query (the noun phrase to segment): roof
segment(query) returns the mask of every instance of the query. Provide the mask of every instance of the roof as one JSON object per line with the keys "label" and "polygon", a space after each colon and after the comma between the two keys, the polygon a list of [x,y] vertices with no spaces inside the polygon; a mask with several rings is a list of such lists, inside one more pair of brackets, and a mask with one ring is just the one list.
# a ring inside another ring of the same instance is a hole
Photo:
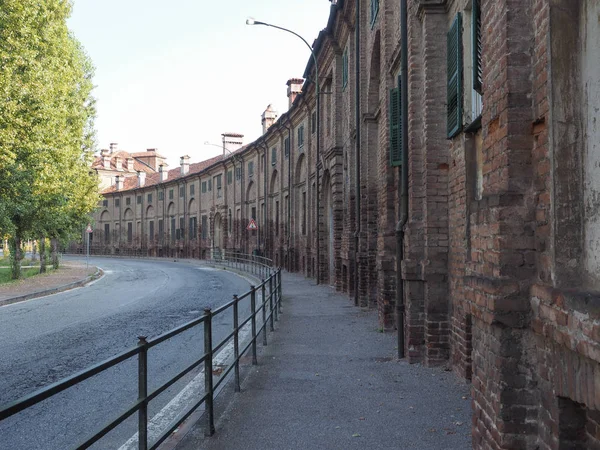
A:
{"label": "roof", "polygon": [[[168,171],[168,177],[163,183],[167,183],[174,180],[188,177],[191,175],[199,173],[213,165],[229,158],[224,158],[222,154],[201,162],[190,164],[189,172],[182,176],[180,167]],[[139,188],[137,177],[126,177],[123,182],[123,188],[118,192],[115,185],[106,188],[100,193],[107,193],[122,192]],[[160,185],[160,172],[154,172],[147,176],[145,180],[144,188],[155,185]],[[243,149],[240,149],[231,153],[234,154]]]}
{"label": "roof", "polygon": [[103,156],[97,156],[92,163],[92,169],[103,170],[110,170],[117,171],[116,158],[119,157],[122,159],[122,171],[127,172],[132,172],[127,170],[127,166],[126,161],[127,158],[133,158],[134,162],[133,168],[133,172],[141,171],[147,173],[154,173],[155,171],[151,167],[144,163],[135,159],[134,155],[129,153],[125,151],[118,151],[108,155],[106,155],[110,157],[110,169],[105,169],[103,160]]}

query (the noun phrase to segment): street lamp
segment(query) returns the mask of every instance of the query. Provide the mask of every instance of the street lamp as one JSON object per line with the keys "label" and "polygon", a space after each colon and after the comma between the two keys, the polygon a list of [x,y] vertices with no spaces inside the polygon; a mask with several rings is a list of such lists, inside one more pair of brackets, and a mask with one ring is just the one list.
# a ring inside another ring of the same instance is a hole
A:
{"label": "street lamp", "polygon": [[254,18],[249,18],[245,21],[247,25],[261,25],[278,29],[289,33],[299,38],[309,48],[315,68],[315,80],[314,78],[316,95],[316,149],[316,219],[317,223],[316,234],[316,239],[317,243],[316,248],[317,270],[316,277],[316,283],[319,284],[320,248],[320,219],[319,215],[320,207],[320,187],[319,175],[320,153],[320,90],[318,64],[317,58],[312,47],[302,36],[295,32],[286,28],[253,19]]}

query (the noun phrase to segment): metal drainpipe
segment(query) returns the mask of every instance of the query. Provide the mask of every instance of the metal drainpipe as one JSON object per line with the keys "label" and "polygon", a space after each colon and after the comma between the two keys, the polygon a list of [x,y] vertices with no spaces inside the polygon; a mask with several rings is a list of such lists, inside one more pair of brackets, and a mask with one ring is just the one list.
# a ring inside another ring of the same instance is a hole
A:
{"label": "metal drainpipe", "polygon": [[402,164],[399,171],[400,179],[398,185],[398,192],[400,196],[400,216],[396,228],[396,259],[397,263],[396,272],[397,289],[396,290],[396,316],[398,336],[397,344],[398,352],[398,358],[404,358],[405,354],[404,349],[404,281],[402,277],[402,263],[404,256],[403,241],[404,243],[404,227],[408,218],[408,99],[408,60],[407,56],[408,52],[407,37],[407,0],[401,0],[401,102],[402,120],[401,124],[402,134]]}
{"label": "metal drainpipe", "polygon": [[355,198],[356,219],[355,242],[355,268],[356,272],[354,278],[354,300],[355,306],[359,306],[359,285],[358,268],[359,246],[359,236],[361,229],[361,198],[360,149],[360,137],[361,139],[360,126],[360,10],[359,6],[360,2],[356,0],[355,37],[355,121],[356,125],[355,164],[356,191]]}
{"label": "metal drainpipe", "polygon": [[[290,128],[282,123],[281,126],[288,131],[288,143],[289,147],[288,152],[288,202],[286,206],[287,208],[287,235],[286,237],[287,241],[287,245],[288,265],[287,269],[291,271],[291,263],[289,259],[290,246],[291,238],[291,204],[292,194],[291,165],[291,123],[291,119],[286,115],[286,121],[290,124]],[[285,143],[284,145],[284,158],[285,156]]]}
{"label": "metal drainpipe", "polygon": [[267,257],[268,230],[268,208],[267,185],[267,167],[268,149],[268,145],[266,139],[262,142],[265,150],[263,167],[264,175],[263,186],[264,208],[264,250],[263,257]]}

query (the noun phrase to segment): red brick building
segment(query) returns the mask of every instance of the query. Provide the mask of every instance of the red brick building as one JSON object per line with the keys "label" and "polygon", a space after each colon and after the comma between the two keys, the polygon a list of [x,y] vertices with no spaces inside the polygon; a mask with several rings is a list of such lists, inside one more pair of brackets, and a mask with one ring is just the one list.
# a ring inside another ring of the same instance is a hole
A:
{"label": "red brick building", "polygon": [[[265,111],[264,136],[231,155],[227,153],[189,172],[183,159],[181,168],[144,186],[131,179],[126,186],[105,191],[106,203],[132,195],[142,196],[142,204],[128,215],[107,206],[98,209],[97,228],[117,226],[136,230],[154,250],[163,248],[162,236],[149,235],[149,221],[164,220],[164,230],[179,255],[208,255],[202,248],[259,249],[289,270],[300,271],[347,293],[358,306],[378,308],[381,326],[390,331],[400,325],[401,348],[410,362],[449,366],[473,386],[473,447],[479,449],[600,449],[600,77],[600,1],[591,0],[339,0],[332,4],[329,22],[313,44],[319,67],[320,109],[317,115],[315,82],[293,79],[287,84],[291,110],[277,118],[272,110]],[[220,194],[200,186],[215,184],[222,175],[224,191]],[[259,232],[254,234],[244,228],[250,217],[258,220]],[[307,80],[317,80],[311,59],[304,75]],[[156,191],[154,205],[145,204],[149,189]],[[189,223],[203,224],[190,233],[179,225]],[[166,190],[182,193],[168,204]]]}

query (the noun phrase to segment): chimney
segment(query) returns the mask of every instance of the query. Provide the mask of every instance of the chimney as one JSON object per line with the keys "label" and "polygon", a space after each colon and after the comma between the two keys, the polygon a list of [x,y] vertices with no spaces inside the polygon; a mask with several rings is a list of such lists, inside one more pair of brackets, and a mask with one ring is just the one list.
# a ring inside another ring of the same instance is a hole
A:
{"label": "chimney", "polygon": [[304,80],[299,78],[292,78],[285,83],[288,85],[287,94],[289,100],[288,107],[291,108],[294,101],[297,95],[301,93],[302,87]]}
{"label": "chimney", "polygon": [[269,104],[266,109],[262,115],[262,120],[263,134],[267,133],[266,132],[270,127],[276,121],[278,117],[278,113],[273,108],[271,104]]}
{"label": "chimney", "polygon": [[159,165],[159,176],[160,182],[162,182],[166,181],[168,176],[168,172],[165,170],[164,169],[163,164]]}
{"label": "chimney", "polygon": [[122,189],[123,187],[123,183],[124,179],[125,178],[118,175],[116,176],[115,177],[115,182],[116,190],[118,191]]}
{"label": "chimney", "polygon": [[120,157],[116,157],[115,160],[116,166],[116,170],[121,171],[123,170],[122,163],[122,158]]}
{"label": "chimney", "polygon": [[128,157],[127,159],[126,157],[127,171],[129,172],[133,172],[134,170],[134,160],[132,157]]}
{"label": "chimney", "polygon": [[146,173],[142,171],[137,171],[138,179],[138,187],[144,187],[145,183],[146,175]]}
{"label": "chimney", "polygon": [[236,133],[222,133],[223,150],[223,154],[224,158],[228,154],[232,153],[240,149],[243,145],[243,139],[244,135]]}
{"label": "chimney", "polygon": [[189,168],[190,166],[189,161],[190,157],[186,155],[180,158],[181,172],[181,174],[182,176],[187,174],[188,172],[189,174]]}
{"label": "chimney", "polygon": [[110,148],[110,153],[116,153],[117,151],[118,143],[111,143],[109,144]]}
{"label": "chimney", "polygon": [[103,149],[105,150],[101,150],[101,155],[104,169],[109,170],[111,169],[111,159],[109,155],[109,150]]}

